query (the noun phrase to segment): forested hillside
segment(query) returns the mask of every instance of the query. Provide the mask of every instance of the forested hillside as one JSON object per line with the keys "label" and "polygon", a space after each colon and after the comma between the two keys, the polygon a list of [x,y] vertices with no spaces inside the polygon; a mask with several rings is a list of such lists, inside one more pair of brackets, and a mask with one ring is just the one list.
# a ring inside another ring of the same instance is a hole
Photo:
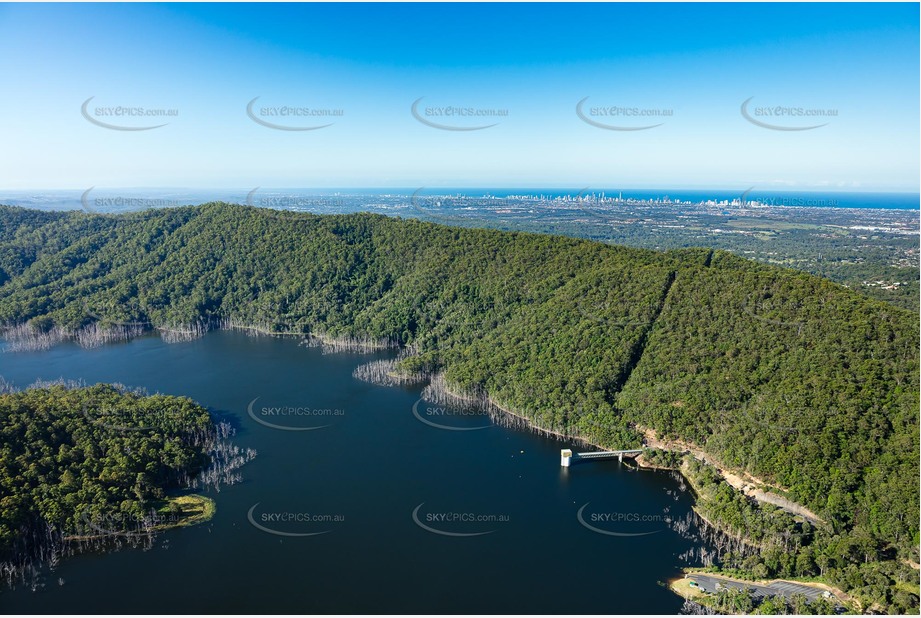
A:
{"label": "forested hillside", "polygon": [[[252,324],[268,330],[392,340],[407,348],[404,368],[440,372],[459,390],[488,393],[494,401],[547,429],[613,448],[641,444],[640,426],[699,445],[725,463],[764,479],[829,522],[822,569],[804,560],[805,575],[833,568],[845,579],[868,563],[918,561],[919,334],[916,314],[865,297],[818,277],[747,261],[727,253],[693,249],[661,253],[553,236],[455,228],[372,215],[312,216],[217,204],[110,216],[46,214],[0,207],[0,322],[11,339],[44,334],[48,342],[85,332],[134,332],[151,328],[197,331],[223,323]],[[844,587],[859,588],[868,576],[858,575]]]}

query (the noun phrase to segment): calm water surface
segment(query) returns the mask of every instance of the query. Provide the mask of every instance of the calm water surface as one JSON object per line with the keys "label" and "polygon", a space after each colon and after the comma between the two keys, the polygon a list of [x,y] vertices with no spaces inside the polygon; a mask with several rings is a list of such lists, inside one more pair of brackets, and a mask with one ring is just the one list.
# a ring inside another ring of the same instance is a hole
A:
{"label": "calm water surface", "polygon": [[[354,354],[325,355],[289,339],[255,338],[238,333],[216,332],[191,343],[165,344],[156,335],[88,351],[70,343],[36,353],[0,353],[0,376],[22,388],[41,378],[117,382],[155,392],[189,396],[238,425],[235,443],[258,450],[258,457],[243,468],[243,483],[207,493],[217,501],[217,514],[210,523],[161,534],[151,550],[132,549],[70,557],[42,579],[43,588],[0,591],[0,609],[5,613],[421,613],[677,613],[683,602],[659,583],[677,576],[692,542],[675,533],[664,519],[686,516],[692,501],[665,472],[638,471],[614,461],[588,463],[566,470],[559,466],[559,450],[571,444],[497,426],[466,431],[439,429],[422,422],[414,414],[441,425],[466,429],[491,425],[485,417],[442,410],[419,399],[419,388],[386,388],[353,379],[352,369],[374,357]],[[281,430],[262,425],[254,418],[285,427],[325,427],[304,431]]]}

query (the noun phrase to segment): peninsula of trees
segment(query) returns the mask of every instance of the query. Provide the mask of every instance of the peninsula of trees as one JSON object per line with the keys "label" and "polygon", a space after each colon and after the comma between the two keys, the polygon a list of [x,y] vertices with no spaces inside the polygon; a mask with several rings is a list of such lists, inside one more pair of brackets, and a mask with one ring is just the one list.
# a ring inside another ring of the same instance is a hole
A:
{"label": "peninsula of trees", "polygon": [[8,581],[28,577],[33,567],[51,562],[83,545],[100,546],[116,538],[141,538],[165,528],[201,521],[213,510],[210,500],[199,496],[174,496],[172,492],[189,486],[212,461],[211,452],[220,436],[207,410],[186,398],[158,395],[146,396],[108,385],[77,388],[56,384],[0,394],[0,571]]}

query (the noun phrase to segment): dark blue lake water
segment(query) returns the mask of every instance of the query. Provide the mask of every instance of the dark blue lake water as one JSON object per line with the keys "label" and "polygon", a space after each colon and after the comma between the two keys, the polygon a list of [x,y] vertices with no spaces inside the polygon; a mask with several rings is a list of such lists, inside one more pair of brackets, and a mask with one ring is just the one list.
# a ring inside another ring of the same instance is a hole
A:
{"label": "dark blue lake water", "polygon": [[[156,335],[91,350],[68,343],[44,352],[0,353],[0,375],[22,388],[41,378],[118,382],[156,392],[189,396],[239,425],[236,444],[257,449],[258,457],[242,469],[244,482],[208,494],[217,501],[217,514],[210,523],[162,533],[151,550],[130,549],[71,557],[42,577],[43,588],[0,591],[3,613],[574,613],[677,613],[683,602],[659,583],[676,576],[692,543],[672,530],[667,521],[687,515],[692,500],[666,472],[638,471],[616,461],[593,462],[567,469],[560,468],[560,449],[571,444],[493,425],[486,417],[459,413],[419,401],[420,389],[379,387],[352,378],[353,368],[374,356],[350,354],[325,355],[289,339],[255,338],[232,332],[214,332],[195,342],[165,345]],[[486,428],[454,432],[421,421],[419,417],[448,428]]]}

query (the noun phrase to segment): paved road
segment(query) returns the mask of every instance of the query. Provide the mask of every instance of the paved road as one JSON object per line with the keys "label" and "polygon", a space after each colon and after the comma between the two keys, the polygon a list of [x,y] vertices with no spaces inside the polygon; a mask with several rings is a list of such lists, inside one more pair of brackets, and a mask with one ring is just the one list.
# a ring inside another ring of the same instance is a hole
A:
{"label": "paved road", "polygon": [[702,590],[709,593],[716,593],[718,590],[717,586],[729,588],[744,589],[753,589],[752,595],[756,598],[763,598],[769,596],[783,596],[789,598],[796,594],[801,594],[811,601],[822,597],[824,591],[817,588],[794,583],[782,582],[767,584],[757,584],[750,582],[738,582],[711,575],[699,574],[690,574],[687,578],[698,583]]}

